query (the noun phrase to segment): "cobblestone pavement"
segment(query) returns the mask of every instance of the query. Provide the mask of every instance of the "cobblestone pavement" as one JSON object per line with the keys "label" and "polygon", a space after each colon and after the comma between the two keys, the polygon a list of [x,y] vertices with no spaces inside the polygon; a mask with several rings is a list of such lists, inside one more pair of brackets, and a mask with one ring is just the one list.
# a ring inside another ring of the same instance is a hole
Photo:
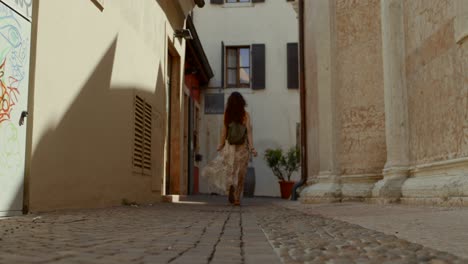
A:
{"label": "cobblestone pavement", "polygon": [[272,263],[280,263],[279,259],[257,224],[253,214],[242,207],[227,206],[227,200],[216,197],[209,200],[211,204],[193,202],[173,204],[167,203],[160,203],[152,206],[126,207],[92,210],[66,211],[4,219],[0,220],[0,263],[161,263]]}
{"label": "cobblestone pavement", "polygon": [[462,207],[422,206],[399,204],[378,204],[358,202],[329,203],[313,204],[305,204],[295,201],[278,200],[274,203],[290,209],[297,210],[304,213],[314,215],[320,215],[326,218],[336,219],[361,226],[368,229],[376,230],[383,233],[391,235],[395,235],[399,238],[418,244],[424,245],[431,248],[447,252],[468,259],[468,207]]}
{"label": "cobblestone pavement", "polygon": [[242,207],[227,206],[224,197],[206,197],[200,196],[181,203],[162,203],[151,206],[129,207],[120,207],[104,209],[65,211],[19,217],[0,219],[0,263],[213,263],[264,263],[273,264],[282,262],[289,263],[464,263],[468,262],[452,255],[424,247],[387,235],[344,222],[306,214],[279,206],[273,204],[274,199],[245,199]]}
{"label": "cobblestone pavement", "polygon": [[259,222],[284,263],[378,263],[382,264],[405,263],[430,263],[434,264],[451,263],[468,263],[468,260],[462,259],[451,254],[439,251],[400,239],[395,236],[386,234],[341,221],[322,217],[318,215],[308,215],[296,210],[289,209],[279,206],[266,205],[258,208],[256,212]]}

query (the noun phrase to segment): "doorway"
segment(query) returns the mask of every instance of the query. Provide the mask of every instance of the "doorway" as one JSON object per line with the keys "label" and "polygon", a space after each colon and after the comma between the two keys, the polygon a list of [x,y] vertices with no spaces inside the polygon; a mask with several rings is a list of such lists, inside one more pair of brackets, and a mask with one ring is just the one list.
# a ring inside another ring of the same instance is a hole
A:
{"label": "doorway", "polygon": [[165,195],[176,194],[181,194],[181,177],[183,168],[182,163],[182,143],[181,145],[182,137],[181,126],[183,125],[181,121],[181,93],[179,76],[180,78],[180,58],[175,50],[170,47],[168,52],[166,78],[168,106],[167,104],[168,118],[167,149],[165,189]]}
{"label": "doorway", "polygon": [[189,112],[188,121],[188,147],[187,145],[188,153],[188,175],[189,185],[188,194],[192,195],[199,193],[199,180],[197,163],[198,161],[198,157],[197,153],[199,152],[198,141],[198,122],[199,110],[194,99],[190,96],[188,106],[188,114]]}
{"label": "doorway", "polygon": [[184,93],[183,108],[183,165],[183,172],[181,182],[181,194],[190,194],[190,156],[191,158],[190,149],[190,142],[189,137],[190,132],[189,125],[189,116],[190,114],[189,109],[190,93],[187,88]]}

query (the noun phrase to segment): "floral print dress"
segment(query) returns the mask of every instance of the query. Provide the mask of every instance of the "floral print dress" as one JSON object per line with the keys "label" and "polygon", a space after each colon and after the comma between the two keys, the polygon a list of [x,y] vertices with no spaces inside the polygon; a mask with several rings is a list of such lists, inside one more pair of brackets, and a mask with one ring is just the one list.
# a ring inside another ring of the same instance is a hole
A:
{"label": "floral print dress", "polygon": [[240,200],[243,191],[244,179],[246,175],[249,159],[250,158],[247,141],[242,145],[231,145],[226,142],[226,144],[215,159],[208,163],[202,170],[202,177],[206,179],[210,186],[210,191],[216,193],[228,194],[230,186],[234,187],[235,200]]}

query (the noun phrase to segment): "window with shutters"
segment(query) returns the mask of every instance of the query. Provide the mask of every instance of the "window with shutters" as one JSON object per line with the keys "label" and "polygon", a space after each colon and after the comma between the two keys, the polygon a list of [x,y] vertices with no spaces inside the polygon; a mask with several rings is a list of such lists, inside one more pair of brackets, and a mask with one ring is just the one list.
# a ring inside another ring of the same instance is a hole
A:
{"label": "window with shutters", "polygon": [[298,43],[287,43],[287,87],[290,89],[298,89],[299,87],[299,64]]}
{"label": "window with shutters", "polygon": [[246,88],[250,87],[251,71],[250,50],[250,46],[239,46],[235,47],[226,47],[226,56],[225,60],[226,64],[226,86],[230,88]]}
{"label": "window with shutters", "polygon": [[137,95],[135,96],[134,109],[134,140],[133,163],[133,167],[135,172],[141,173],[147,175],[151,174],[152,166],[151,162],[152,140],[152,106],[148,103],[141,97]]}
{"label": "window with shutters", "polygon": [[252,84],[251,86],[253,90],[257,90],[266,89],[266,50],[265,44],[252,44],[251,48],[252,60]]}

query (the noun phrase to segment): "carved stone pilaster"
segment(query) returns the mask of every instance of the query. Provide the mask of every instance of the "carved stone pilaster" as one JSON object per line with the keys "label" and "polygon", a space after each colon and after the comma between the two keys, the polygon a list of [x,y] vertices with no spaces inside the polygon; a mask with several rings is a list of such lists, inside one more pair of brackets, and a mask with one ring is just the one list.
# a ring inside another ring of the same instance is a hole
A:
{"label": "carved stone pilaster", "polygon": [[384,87],[385,116],[387,156],[387,161],[383,173],[383,179],[376,183],[372,192],[372,196],[381,202],[394,202],[399,200],[402,194],[401,189],[402,185],[408,176],[409,154],[409,143],[407,99],[405,68],[405,38],[403,14],[403,0],[381,0],[382,37],[383,49]]}

